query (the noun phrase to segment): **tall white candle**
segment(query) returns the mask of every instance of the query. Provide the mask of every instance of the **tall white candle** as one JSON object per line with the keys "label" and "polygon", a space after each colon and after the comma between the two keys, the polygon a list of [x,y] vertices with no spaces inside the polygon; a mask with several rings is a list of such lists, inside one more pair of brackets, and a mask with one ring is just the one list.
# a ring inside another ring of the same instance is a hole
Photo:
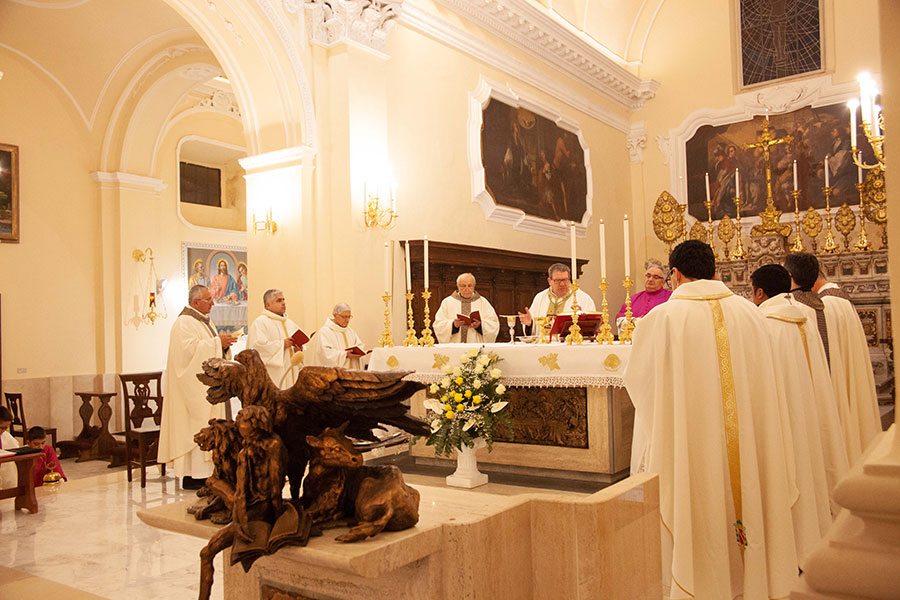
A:
{"label": "tall white candle", "polygon": [[856,137],[857,132],[856,119],[856,112],[860,104],[857,99],[853,99],[848,102],[848,107],[850,110],[850,125],[851,147],[855,149],[857,140]]}
{"label": "tall white candle", "polygon": [[798,180],[797,161],[793,159],[793,190],[796,191],[798,190]]}
{"label": "tall white candle", "polygon": [[406,287],[408,294],[411,290],[411,279],[410,256],[410,251],[409,240],[407,239],[405,243],[405,255],[406,277]]}
{"label": "tall white candle", "polygon": [[390,294],[390,283],[391,279],[390,274],[391,269],[390,252],[390,247],[389,242],[386,241],[384,244],[384,289],[386,294]]}
{"label": "tall white candle", "polygon": [[424,288],[429,290],[429,254],[428,237],[424,235]]}
{"label": "tall white candle", "polygon": [[629,222],[627,214],[624,217],[624,241],[625,263],[625,276],[627,279],[630,275],[630,253],[629,230]]}
{"label": "tall white candle", "polygon": [[571,263],[571,276],[573,282],[577,279],[577,271],[576,248],[576,228],[574,224],[570,225]]}
{"label": "tall white candle", "polygon": [[739,173],[739,169],[735,168],[735,196],[736,198],[740,198],[740,190]]}
{"label": "tall white candle", "polygon": [[599,221],[599,231],[600,253],[601,279],[606,279],[606,259],[605,236],[605,224],[601,218]]}
{"label": "tall white candle", "polygon": [[709,203],[711,202],[710,197],[709,176],[708,172],[706,172],[705,175],[705,186],[706,198],[706,202]]}
{"label": "tall white candle", "polygon": [[[858,183],[863,183],[863,171],[861,167],[857,165],[858,173]],[[859,157],[860,163],[862,160],[861,151]]]}
{"label": "tall white candle", "polygon": [[824,160],[824,177],[825,187],[830,187],[829,166],[829,157],[827,154]]}

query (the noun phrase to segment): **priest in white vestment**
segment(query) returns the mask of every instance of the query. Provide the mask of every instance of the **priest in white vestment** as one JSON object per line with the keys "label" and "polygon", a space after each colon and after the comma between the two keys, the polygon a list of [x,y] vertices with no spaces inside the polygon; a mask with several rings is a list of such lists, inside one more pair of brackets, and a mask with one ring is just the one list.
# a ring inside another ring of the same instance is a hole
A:
{"label": "priest in white vestment", "polygon": [[664,589],[670,599],[761,600],[787,597],[796,578],[798,569],[790,508],[791,500],[774,369],[763,316],[752,303],[732,293],[723,283],[715,280],[715,260],[710,246],[692,239],[677,245],[669,257],[674,291],[669,301],[653,309],[635,327],[632,351],[623,380],[635,407],[631,472],[652,471],[659,475]]}
{"label": "priest in white vestment", "polygon": [[548,270],[548,288],[539,292],[535,296],[530,307],[525,308],[525,313],[517,313],[523,326],[531,326],[533,317],[553,316],[572,313],[573,300],[577,300],[581,312],[594,312],[596,308],[593,300],[587,293],[580,289],[574,295],[571,286],[571,268],[563,263],[554,263]]}
{"label": "priest in white vestment", "polygon": [[286,314],[286,302],[282,290],[270,289],[264,293],[264,310],[248,328],[247,348],[257,350],[273,382],[282,389],[290,388],[296,380],[302,358],[293,356],[302,349],[296,347],[291,337],[299,328]]}
{"label": "priest in white vestment", "polygon": [[806,253],[791,253],[785,259],[785,266],[791,274],[793,287],[792,295],[800,301],[814,307],[820,306],[820,334],[824,320],[825,337],[823,341],[828,356],[834,393],[850,464],[854,464],[875,436],[882,431],[872,366],[864,331],[856,311],[850,302],[838,296],[820,295],[812,290],[820,276],[819,262],[814,255]]}
{"label": "priest in white vestment", "polygon": [[[840,426],[830,387],[830,379],[823,351],[815,339],[819,337],[808,316],[809,308],[793,299],[788,292],[791,287],[791,276],[782,265],[768,264],[752,272],[753,300],[764,314],[777,376],[776,383],[788,427],[785,432],[789,462],[788,467],[790,481],[796,486],[798,496],[792,507],[795,540],[801,564],[825,533],[832,522],[830,492],[837,478],[846,473],[848,465]],[[816,391],[826,391],[826,397],[816,400]],[[829,483],[828,462],[833,462],[832,471]]]}
{"label": "priest in white vestment", "polygon": [[231,357],[228,349],[237,338],[230,333],[218,333],[208,316],[213,304],[211,292],[206,286],[196,285],[191,288],[189,294],[189,306],[185,307],[176,319],[171,330],[168,352],[164,398],[159,442],[158,459],[159,463],[174,463],[175,474],[183,478],[183,485],[188,489],[198,489],[205,478],[212,474],[213,466],[208,452],[201,451],[193,441],[194,435],[208,424],[210,418],[225,418],[225,404],[212,405],[206,399],[207,387],[197,379],[196,375],[202,371],[202,363],[209,358]]}
{"label": "priest in white vestment", "polygon": [[307,345],[308,350],[303,363],[309,366],[320,366],[339,367],[349,369],[362,369],[361,356],[352,349],[356,348],[364,352],[365,346],[362,340],[353,329],[348,326],[352,316],[350,306],[345,303],[339,303],[334,307],[332,315],[314,335]]}
{"label": "priest in white vestment", "polygon": [[[476,280],[472,273],[463,273],[457,277],[457,291],[444,299],[435,315],[433,329],[439,343],[491,343],[496,340],[500,325],[496,312],[488,300],[475,291]],[[469,316],[477,310],[480,318],[477,322],[473,322],[471,327],[456,317],[460,315]]]}

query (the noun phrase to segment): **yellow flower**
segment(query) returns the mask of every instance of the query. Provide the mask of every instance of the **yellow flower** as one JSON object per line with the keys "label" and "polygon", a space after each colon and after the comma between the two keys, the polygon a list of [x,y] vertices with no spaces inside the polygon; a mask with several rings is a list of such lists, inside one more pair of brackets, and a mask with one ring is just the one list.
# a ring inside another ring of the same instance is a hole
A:
{"label": "yellow flower", "polygon": [[480,395],[475,395],[472,400],[474,404],[479,405],[482,400]]}
{"label": "yellow flower", "polygon": [[455,379],[455,383],[458,385],[462,385],[464,380],[463,379],[462,377],[458,377]]}
{"label": "yellow flower", "polygon": [[451,411],[453,410],[449,410],[445,413],[445,417],[448,419],[452,419],[454,415],[455,414]]}
{"label": "yellow flower", "polygon": [[456,408],[457,412],[460,412],[464,410],[464,405],[460,403],[461,404],[457,404]]}
{"label": "yellow flower", "polygon": [[464,394],[466,398],[471,398],[472,396],[472,391],[470,390],[466,390]]}
{"label": "yellow flower", "polygon": [[441,401],[443,402],[447,402],[449,399],[448,395],[446,394],[445,394],[441,397]]}
{"label": "yellow flower", "polygon": [[445,403],[443,406],[444,409],[448,411],[452,409],[451,405],[449,403]]}

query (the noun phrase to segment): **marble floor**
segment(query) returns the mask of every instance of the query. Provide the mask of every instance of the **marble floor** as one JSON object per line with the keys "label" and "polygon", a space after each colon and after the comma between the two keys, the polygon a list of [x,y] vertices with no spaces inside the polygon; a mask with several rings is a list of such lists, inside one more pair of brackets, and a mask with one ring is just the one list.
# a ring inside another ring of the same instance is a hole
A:
{"label": "marble floor", "polygon": [[[71,479],[55,489],[38,488],[39,511],[36,515],[14,510],[13,499],[0,500],[0,595],[3,600],[35,600],[46,598],[84,599],[173,600],[197,598],[199,576],[199,552],[206,542],[198,538],[158,530],[143,523],[134,515],[138,510],[189,500],[194,493],[182,490],[173,477],[160,478],[155,468],[149,473],[147,487],[142,490],[138,480],[128,484],[123,470],[107,471],[103,462],[72,464],[63,460],[63,468]],[[495,483],[477,488],[480,493],[511,495],[534,492],[527,482],[501,478],[502,483]],[[414,485],[444,486],[444,477],[448,472],[433,469],[405,474],[406,481]],[[540,492],[581,496],[593,491],[554,490],[543,487]],[[221,578],[217,578],[211,598],[222,599]],[[222,558],[220,554],[216,559],[216,571],[221,572]]]}

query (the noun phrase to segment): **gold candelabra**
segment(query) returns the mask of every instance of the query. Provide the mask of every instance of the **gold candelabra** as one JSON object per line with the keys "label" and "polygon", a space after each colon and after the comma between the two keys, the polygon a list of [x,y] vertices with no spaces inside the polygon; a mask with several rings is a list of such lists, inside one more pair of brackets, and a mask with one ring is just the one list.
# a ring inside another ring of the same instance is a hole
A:
{"label": "gold candelabra", "polygon": [[864,193],[865,184],[861,182],[856,184],[859,195],[859,209],[860,227],[858,235],[858,240],[855,246],[855,251],[871,251],[871,244],[867,237],[867,233],[865,229],[865,224],[866,220],[865,213],[865,191]]}
{"label": "gold candelabra", "polygon": [[[858,75],[857,79],[860,86],[860,98],[851,100],[848,104],[850,111],[851,147],[851,156],[854,163],[861,168],[866,170],[878,168],[883,169],[886,165],[885,156],[883,151],[884,137],[884,118],[881,107],[877,105],[877,98],[880,94],[876,83],[869,73],[863,72]],[[856,145],[856,110],[861,108],[861,117],[864,134],[872,149],[877,162],[873,164],[864,163]]]}
{"label": "gold candelabra", "polygon": [[375,189],[375,193],[369,193],[368,184],[364,185],[364,203],[365,205],[363,213],[365,226],[368,228],[376,228],[390,229],[395,226],[398,215],[395,209],[395,203],[393,186],[391,186],[389,191],[390,195],[389,204],[385,205],[381,197],[380,190],[376,184]]}
{"label": "gold candelabra", "polygon": [[424,313],[423,322],[424,326],[421,332],[421,338],[420,342],[421,346],[433,347],[435,342],[430,325],[431,325],[429,301],[431,293],[427,288],[420,294],[424,301]]}
{"label": "gold candelabra", "polygon": [[603,277],[600,282],[599,286],[602,291],[601,307],[602,323],[600,330],[597,336],[597,341],[602,344],[612,344],[614,340],[609,320],[609,314],[607,296],[608,283],[605,277]]}
{"label": "gold candelabra", "polygon": [[717,254],[714,246],[713,239],[713,222],[711,214],[711,201],[708,200],[704,203],[708,211],[708,221],[709,233],[708,238],[710,247],[712,248],[715,260],[718,260]]}
{"label": "gold candelabra", "polygon": [[790,247],[790,252],[804,252],[805,250],[801,236],[801,228],[799,206],[800,190],[793,190],[791,193],[795,206],[795,230],[796,234],[793,243]]}
{"label": "gold candelabra", "polygon": [[379,347],[393,347],[393,338],[391,329],[390,308],[391,294],[386,291],[382,297],[385,305],[384,314],[384,330],[379,341]]}
{"label": "gold candelabra", "polygon": [[832,232],[832,220],[830,202],[832,190],[832,186],[824,186],[822,190],[825,196],[826,204],[826,232],[825,241],[823,247],[823,252],[828,253],[835,253],[839,251]]}
{"label": "gold candelabra", "polygon": [[572,308],[572,325],[570,326],[569,333],[565,339],[567,345],[581,345],[583,342],[583,336],[580,328],[578,325],[578,311],[582,308],[578,305],[577,296],[577,292],[579,288],[577,281],[572,281],[572,288],[573,299]]}
{"label": "gold candelabra", "polygon": [[416,335],[414,327],[414,320],[412,302],[414,295],[410,290],[405,295],[408,306],[408,327],[404,341],[404,346],[420,346],[420,342]]}
{"label": "gold candelabra", "polygon": [[736,215],[735,224],[737,241],[731,257],[734,260],[744,260],[746,256],[742,243],[741,216],[740,206],[741,202],[741,197],[735,197],[734,199],[736,210]]}
{"label": "gold candelabra", "polygon": [[633,317],[631,309],[630,290],[633,285],[633,283],[628,275],[626,277],[623,283],[626,292],[625,305],[626,309],[625,314],[625,320],[619,332],[619,340],[624,343],[630,343],[632,340],[632,333],[634,329]]}

